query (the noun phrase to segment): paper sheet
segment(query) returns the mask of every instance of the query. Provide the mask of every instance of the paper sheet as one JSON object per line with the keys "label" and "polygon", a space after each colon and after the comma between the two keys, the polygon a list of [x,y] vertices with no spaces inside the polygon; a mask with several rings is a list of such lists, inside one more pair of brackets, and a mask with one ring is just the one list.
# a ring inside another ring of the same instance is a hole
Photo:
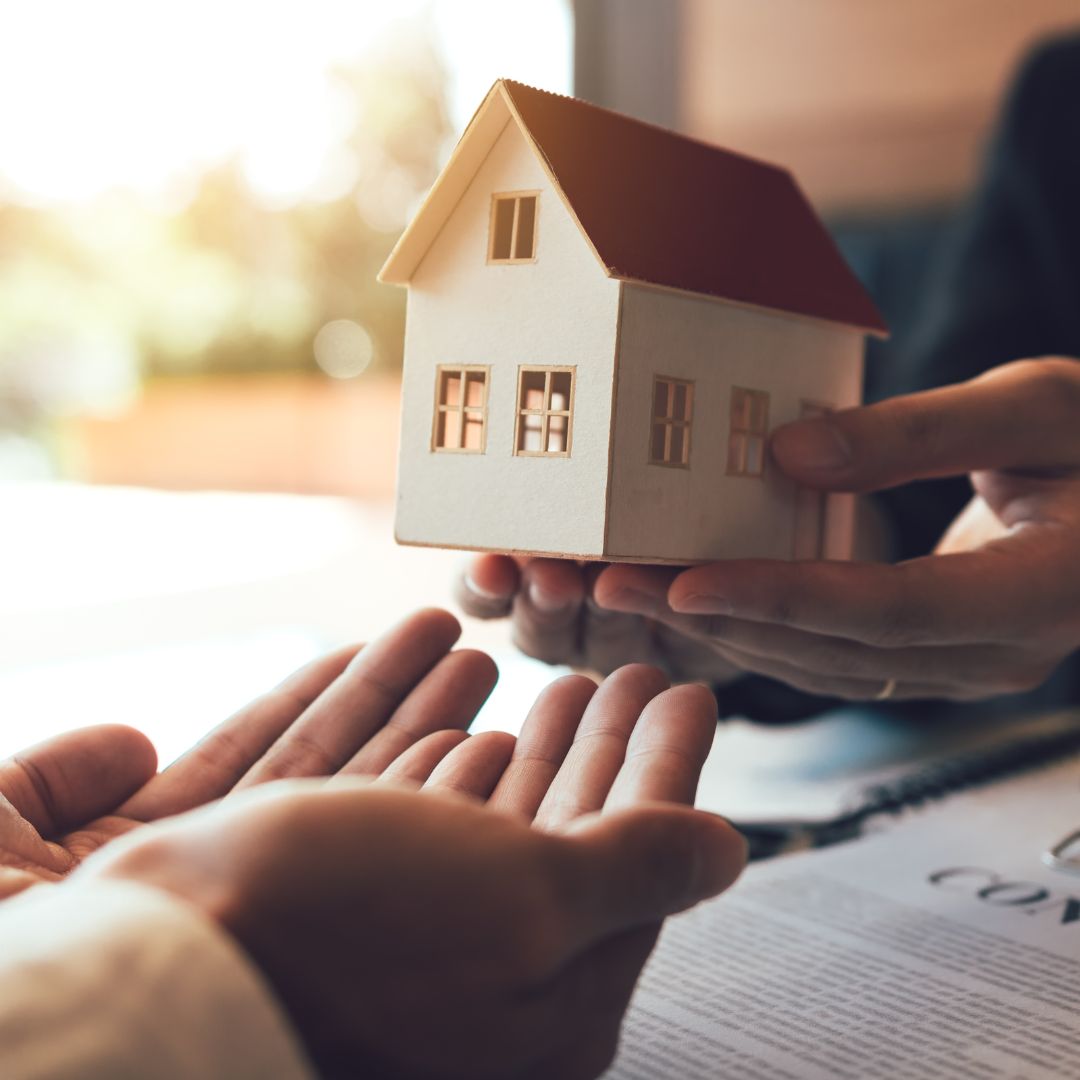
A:
{"label": "paper sheet", "polygon": [[614,1080],[835,1080],[990,1080],[1080,1080],[1080,878],[1043,865],[1041,852],[1080,825],[1080,762],[1072,762],[960,795],[882,834],[752,867],[729,894],[669,923],[639,987],[624,1029],[621,1051],[609,1075]]}

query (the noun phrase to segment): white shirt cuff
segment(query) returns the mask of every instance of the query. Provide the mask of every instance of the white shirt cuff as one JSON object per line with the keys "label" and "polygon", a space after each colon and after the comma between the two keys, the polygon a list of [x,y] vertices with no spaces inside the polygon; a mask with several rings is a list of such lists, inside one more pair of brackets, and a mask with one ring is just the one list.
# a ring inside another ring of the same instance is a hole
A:
{"label": "white shirt cuff", "polygon": [[0,905],[0,1041],[5,1079],[80,1077],[224,1080],[311,1080],[314,1074],[297,1037],[260,972],[227,933],[189,905],[158,890],[137,884],[99,880],[38,886]]}

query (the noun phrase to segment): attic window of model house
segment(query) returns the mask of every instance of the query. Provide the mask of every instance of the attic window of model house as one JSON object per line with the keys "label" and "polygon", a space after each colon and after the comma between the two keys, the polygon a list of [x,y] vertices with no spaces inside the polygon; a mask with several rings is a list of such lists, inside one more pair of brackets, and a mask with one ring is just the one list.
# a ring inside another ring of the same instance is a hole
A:
{"label": "attic window of model house", "polygon": [[481,453],[485,450],[488,368],[480,366],[439,366],[436,375],[436,397],[432,448],[439,451],[457,451]]}
{"label": "attic window of model house", "polygon": [[521,367],[519,371],[518,411],[515,447],[517,455],[536,456],[568,456],[570,451],[573,399],[574,367],[551,368]]}
{"label": "attic window of model house", "polygon": [[649,463],[681,467],[689,467],[690,427],[693,402],[693,383],[656,375],[654,380],[651,436]]}
{"label": "attic window of model house", "polygon": [[493,195],[492,204],[488,258],[489,262],[506,263],[521,263],[533,261],[535,254],[535,242],[538,194],[517,192]]}
{"label": "attic window of model house", "polygon": [[764,468],[768,418],[769,393],[733,386],[731,394],[731,406],[728,462],[727,471],[729,475],[753,476],[758,477],[763,474]]}

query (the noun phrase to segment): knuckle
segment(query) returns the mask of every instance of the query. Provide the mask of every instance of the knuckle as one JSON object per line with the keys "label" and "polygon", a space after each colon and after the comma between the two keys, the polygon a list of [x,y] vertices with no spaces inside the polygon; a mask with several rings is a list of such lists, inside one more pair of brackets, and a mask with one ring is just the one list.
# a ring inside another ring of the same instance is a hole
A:
{"label": "knuckle", "polygon": [[1070,432],[1075,430],[1076,418],[1080,413],[1080,365],[1075,361],[1060,359],[1039,361],[1041,368],[1037,379],[1042,398],[1053,411],[1053,415],[1059,424],[1066,426]]}
{"label": "knuckle", "polygon": [[781,588],[772,595],[764,606],[764,620],[782,625],[791,625],[796,615],[797,609],[797,602],[792,590],[788,588]]}
{"label": "knuckle", "polygon": [[918,447],[921,455],[932,456],[941,445],[948,426],[946,414],[941,411],[927,408],[916,402],[904,402],[895,404],[891,417],[896,439],[902,445]]}
{"label": "knuckle", "polygon": [[1080,365],[1074,360],[1057,357],[1049,357],[1040,359],[1021,361],[1018,365],[1026,369],[1049,399],[1063,395],[1074,402],[1080,399]]}
{"label": "knuckle", "polygon": [[1054,426],[1067,425],[1070,432],[1075,429],[1075,418],[1080,409],[1080,365],[1077,361],[1060,357],[1045,357],[1017,361],[1003,366],[983,376],[996,378],[1009,377],[1022,384],[1021,392],[1028,400],[1028,407],[1037,408],[1043,422]]}
{"label": "knuckle", "polygon": [[17,754],[12,759],[12,763],[24,778],[32,796],[37,804],[46,814],[50,822],[55,820],[58,801],[53,787],[45,773],[29,755]]}
{"label": "knuckle", "polygon": [[299,731],[287,735],[270,750],[259,767],[260,782],[299,776],[323,775],[333,771],[333,764],[326,749],[311,737]]}

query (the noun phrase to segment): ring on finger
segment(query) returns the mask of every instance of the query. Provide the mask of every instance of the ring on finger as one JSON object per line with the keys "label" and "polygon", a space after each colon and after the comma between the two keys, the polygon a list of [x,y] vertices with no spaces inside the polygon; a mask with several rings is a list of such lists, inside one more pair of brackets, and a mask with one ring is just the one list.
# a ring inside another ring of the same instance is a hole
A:
{"label": "ring on finger", "polygon": [[879,701],[884,701],[890,699],[895,693],[897,686],[897,680],[894,678],[888,678],[885,682],[880,691],[875,695],[874,700]]}

